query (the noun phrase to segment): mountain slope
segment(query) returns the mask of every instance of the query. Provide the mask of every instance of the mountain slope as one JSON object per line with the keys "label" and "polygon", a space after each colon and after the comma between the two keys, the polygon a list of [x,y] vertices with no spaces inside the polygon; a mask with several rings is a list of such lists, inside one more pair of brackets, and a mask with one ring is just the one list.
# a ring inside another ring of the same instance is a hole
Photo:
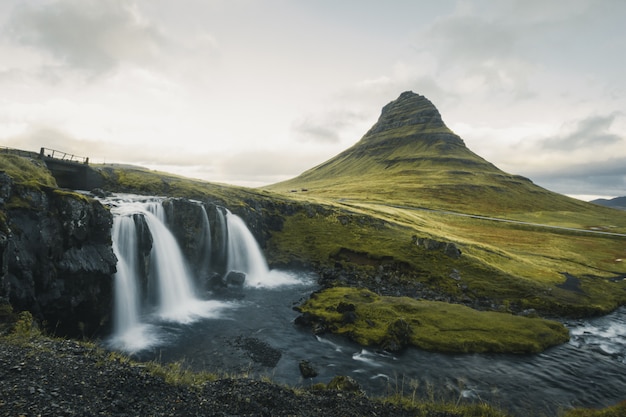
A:
{"label": "mountain slope", "polygon": [[395,100],[385,106],[378,121],[355,145],[327,161],[294,178],[266,188],[282,192],[306,189],[308,194],[333,199],[359,200],[401,205],[414,205],[479,214],[500,215],[518,212],[549,210],[578,211],[587,204],[546,190],[523,177],[506,173],[474,153],[466,147],[462,139],[447,128],[435,106],[426,98],[412,92],[404,92]]}
{"label": "mountain slope", "polygon": [[621,196],[623,197],[618,197],[611,199],[597,199],[590,202],[592,203],[600,205],[607,207],[610,207],[622,210],[626,210],[626,196]]}

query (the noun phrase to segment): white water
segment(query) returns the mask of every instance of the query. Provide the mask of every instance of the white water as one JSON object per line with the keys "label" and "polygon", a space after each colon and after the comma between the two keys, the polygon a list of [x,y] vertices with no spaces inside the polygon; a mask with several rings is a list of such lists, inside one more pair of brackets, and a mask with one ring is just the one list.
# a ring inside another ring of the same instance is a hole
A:
{"label": "white water", "polygon": [[203,224],[202,231],[204,237],[204,241],[202,247],[202,251],[203,257],[200,263],[199,268],[200,273],[201,277],[208,272],[211,262],[211,253],[212,249],[211,238],[211,229],[210,224],[206,210],[203,205],[201,205],[202,211],[202,220]]}
{"label": "white water", "polygon": [[[114,348],[128,352],[136,352],[164,342],[172,336],[165,331],[166,323],[189,324],[200,319],[221,317],[225,310],[236,308],[235,303],[202,299],[196,287],[196,283],[210,275],[211,233],[208,217],[203,207],[203,256],[196,277],[192,273],[174,236],[168,228],[167,216],[160,199],[149,199],[127,196],[125,200],[118,199],[106,201],[113,206],[114,224],[112,235],[114,251],[118,259],[117,270],[115,275],[114,332],[108,344]],[[300,283],[294,276],[278,271],[270,271],[259,246],[241,218],[230,213],[224,218],[218,209],[218,225],[226,228],[228,233],[222,233],[227,260],[228,271],[239,271],[246,274],[246,287],[273,287]],[[134,217],[142,217],[153,241],[148,258],[148,276],[143,278],[138,265],[144,261],[144,255],[139,253],[141,232]],[[145,279],[143,288],[148,294],[142,293],[141,281]]]}
{"label": "white water", "polygon": [[[188,324],[200,318],[216,317],[231,304],[212,300],[203,300],[199,298],[194,287],[193,278],[189,272],[183,255],[173,235],[166,226],[166,216],[160,201],[118,201],[112,211],[115,215],[112,235],[114,251],[118,258],[117,271],[115,275],[115,288],[114,333],[108,344],[116,349],[134,353],[164,341],[155,323],[164,321]],[[147,294],[142,294],[139,287],[140,275],[136,264],[140,261],[138,250],[139,240],[139,232],[133,216],[138,214],[143,217],[152,237],[152,247],[149,257],[149,281],[156,286],[157,301],[151,305],[147,302],[149,298]]]}
{"label": "white water", "polygon": [[129,351],[133,351],[153,345],[157,340],[153,337],[148,325],[140,322],[140,304],[139,291],[136,280],[137,273],[135,260],[137,259],[136,236],[136,227],[132,215],[114,217],[112,236],[114,252],[118,259],[117,271],[114,277],[115,298],[114,303],[114,336],[110,341],[110,345],[118,349]]}
{"label": "white water", "polygon": [[296,284],[299,282],[290,275],[275,270],[270,271],[266,261],[254,237],[241,218],[228,211],[226,216],[226,220],[228,232],[228,250],[227,271],[238,271],[246,274],[246,285],[253,287],[264,287],[269,288],[283,285]]}

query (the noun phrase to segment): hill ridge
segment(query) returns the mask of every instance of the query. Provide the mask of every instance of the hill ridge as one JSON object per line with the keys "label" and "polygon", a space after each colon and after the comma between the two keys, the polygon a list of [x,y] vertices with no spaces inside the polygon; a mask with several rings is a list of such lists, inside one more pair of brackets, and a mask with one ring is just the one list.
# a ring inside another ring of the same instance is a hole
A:
{"label": "hill ridge", "polygon": [[587,203],[546,190],[524,177],[507,173],[470,150],[462,139],[446,126],[438,110],[428,98],[410,91],[406,91],[384,106],[377,121],[357,143],[326,161],[291,179],[264,187],[269,190],[280,192],[290,192],[305,190],[313,197],[344,200],[348,199],[389,204],[418,205],[473,214],[496,215],[507,215],[513,213],[560,210],[565,211],[578,211]]}

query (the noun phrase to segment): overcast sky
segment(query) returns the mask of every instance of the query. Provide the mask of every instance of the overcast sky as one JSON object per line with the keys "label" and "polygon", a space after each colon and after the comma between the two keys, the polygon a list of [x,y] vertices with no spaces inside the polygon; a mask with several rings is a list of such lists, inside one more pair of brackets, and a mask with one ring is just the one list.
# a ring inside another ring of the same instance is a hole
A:
{"label": "overcast sky", "polygon": [[446,124],[475,152],[509,173],[524,175],[543,187],[569,195],[613,196],[626,195],[626,4],[625,0],[494,0],[489,1],[255,0],[2,0],[0,10],[0,145],[36,150],[43,146],[89,157],[95,163],[131,163],[217,182],[257,186],[293,177],[356,143],[377,120],[382,107],[408,89],[426,96],[437,106]]}

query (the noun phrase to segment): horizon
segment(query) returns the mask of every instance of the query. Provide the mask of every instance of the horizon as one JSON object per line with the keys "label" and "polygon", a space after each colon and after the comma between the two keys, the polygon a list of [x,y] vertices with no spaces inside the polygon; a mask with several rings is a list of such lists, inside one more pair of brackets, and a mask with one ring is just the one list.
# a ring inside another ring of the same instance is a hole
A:
{"label": "horizon", "polygon": [[541,2],[454,0],[436,2],[398,0],[393,5],[349,0],[339,3],[323,0],[315,3],[269,0],[261,4],[250,1],[190,1],[183,6],[159,1],[102,2],[95,0],[10,0],[0,4],[0,52],[5,58],[0,66],[0,145],[21,148],[52,148],[88,156],[92,162],[132,164],[212,182],[257,187],[295,177],[355,144],[376,121],[383,106],[409,90],[427,97],[437,107],[446,125],[463,139],[468,148],[506,172],[525,176],[544,188],[569,196],[626,196],[626,81],[622,75],[626,63],[620,47],[626,40],[626,3],[617,0],[562,2],[556,0]]}

